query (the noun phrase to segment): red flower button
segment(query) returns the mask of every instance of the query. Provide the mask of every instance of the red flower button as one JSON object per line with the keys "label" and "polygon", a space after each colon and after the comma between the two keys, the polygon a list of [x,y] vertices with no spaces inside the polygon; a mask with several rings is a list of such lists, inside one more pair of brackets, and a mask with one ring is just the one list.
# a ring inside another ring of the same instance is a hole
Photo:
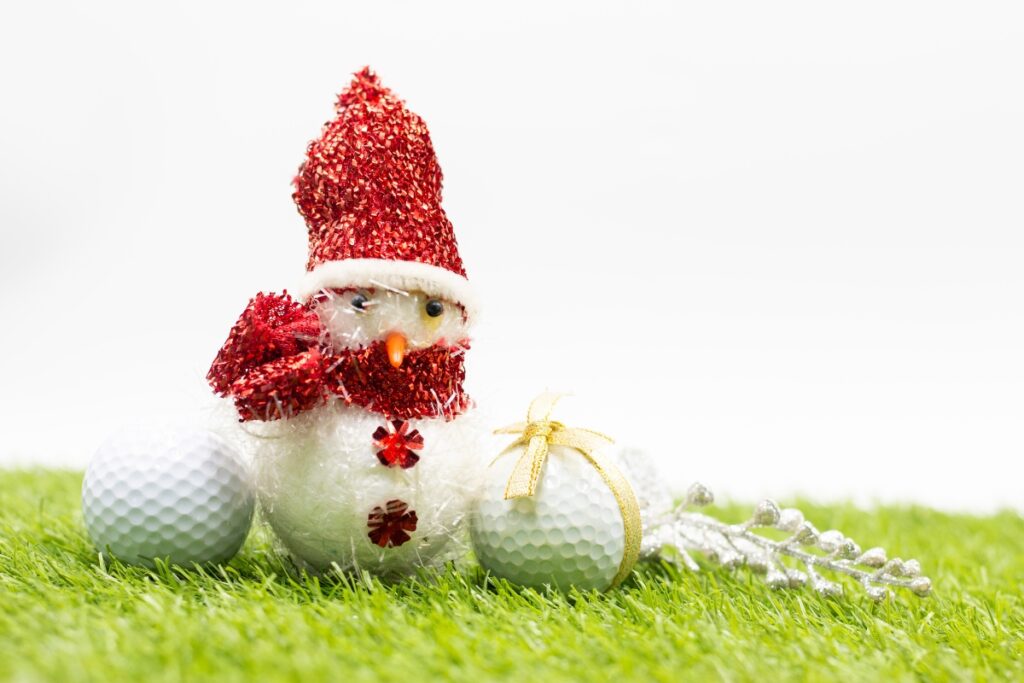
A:
{"label": "red flower button", "polygon": [[395,499],[387,502],[384,507],[377,506],[371,512],[368,518],[369,538],[377,545],[383,548],[400,546],[411,539],[409,532],[415,531],[418,521],[416,512],[408,509],[408,505],[403,501]]}
{"label": "red flower button", "polygon": [[382,465],[390,467],[398,466],[404,469],[410,468],[416,464],[421,457],[413,451],[422,449],[424,444],[423,438],[418,431],[414,429],[410,430],[408,422],[401,420],[394,420],[386,426],[378,427],[373,436],[376,446],[381,449],[376,454]]}

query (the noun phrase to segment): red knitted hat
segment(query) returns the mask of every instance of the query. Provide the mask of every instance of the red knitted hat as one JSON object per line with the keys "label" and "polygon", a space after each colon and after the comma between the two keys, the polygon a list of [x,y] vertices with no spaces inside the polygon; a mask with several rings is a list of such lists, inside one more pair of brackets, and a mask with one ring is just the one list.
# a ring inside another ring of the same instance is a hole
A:
{"label": "red knitted hat", "polygon": [[442,207],[442,176],[425,122],[384,86],[368,67],[355,74],[352,84],[338,97],[335,119],[325,124],[321,136],[308,145],[307,158],[294,181],[294,200],[307,225],[309,236],[308,272],[298,292],[305,299],[325,288],[380,287],[421,291],[463,304],[470,319],[475,318],[476,304],[458,249],[453,228]]}

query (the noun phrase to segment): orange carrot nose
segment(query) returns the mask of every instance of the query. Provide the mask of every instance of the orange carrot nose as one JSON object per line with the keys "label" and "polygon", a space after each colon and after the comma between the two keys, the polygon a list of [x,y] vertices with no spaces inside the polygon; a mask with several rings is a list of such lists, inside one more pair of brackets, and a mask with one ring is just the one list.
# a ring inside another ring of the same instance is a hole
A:
{"label": "orange carrot nose", "polygon": [[389,360],[392,366],[397,369],[402,365],[406,353],[407,345],[407,340],[405,336],[398,332],[390,332],[386,338],[385,345]]}

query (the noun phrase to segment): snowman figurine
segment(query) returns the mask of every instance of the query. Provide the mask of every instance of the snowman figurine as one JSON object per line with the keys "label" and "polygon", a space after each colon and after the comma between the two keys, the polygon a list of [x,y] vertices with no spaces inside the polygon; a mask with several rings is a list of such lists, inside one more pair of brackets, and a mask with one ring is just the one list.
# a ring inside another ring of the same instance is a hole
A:
{"label": "snowman figurine", "polygon": [[469,346],[469,329],[477,312],[451,224],[441,206],[441,173],[425,123],[365,68],[338,98],[336,118],[324,125],[321,137],[311,142],[296,179],[293,197],[308,227],[309,255],[306,277],[296,295],[259,294],[250,301],[210,368],[208,378],[215,392],[232,400],[241,425],[234,438],[252,456],[262,513],[287,551],[313,569],[365,569],[382,576],[400,576],[450,555],[487,463],[471,401],[463,389],[465,353]]}

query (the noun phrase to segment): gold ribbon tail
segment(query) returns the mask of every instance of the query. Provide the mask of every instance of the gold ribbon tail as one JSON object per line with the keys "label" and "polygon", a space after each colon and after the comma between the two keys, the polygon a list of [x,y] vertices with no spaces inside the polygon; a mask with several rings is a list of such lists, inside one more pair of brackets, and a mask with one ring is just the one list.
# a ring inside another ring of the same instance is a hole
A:
{"label": "gold ribbon tail", "polygon": [[617,467],[592,453],[583,453],[585,457],[591,462],[613,494],[617,503],[622,517],[624,532],[624,543],[623,556],[616,574],[610,586],[615,587],[628,577],[639,558],[642,539],[642,526],[639,505],[635,494],[629,482]]}
{"label": "gold ribbon tail", "polygon": [[[549,451],[547,438],[538,434],[528,440],[526,450],[516,463],[508,480],[504,494],[506,500],[528,497],[535,495],[541,472]],[[526,439],[519,439],[516,443],[521,444]]]}

